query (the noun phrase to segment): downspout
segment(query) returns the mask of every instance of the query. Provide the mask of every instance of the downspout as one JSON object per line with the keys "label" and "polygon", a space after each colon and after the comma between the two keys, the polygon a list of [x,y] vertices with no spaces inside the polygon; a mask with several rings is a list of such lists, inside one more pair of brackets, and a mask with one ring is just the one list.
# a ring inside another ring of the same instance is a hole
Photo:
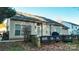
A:
{"label": "downspout", "polygon": [[51,34],[51,23],[50,25],[50,36]]}
{"label": "downspout", "polygon": [[43,36],[43,24],[41,22],[41,36]]}

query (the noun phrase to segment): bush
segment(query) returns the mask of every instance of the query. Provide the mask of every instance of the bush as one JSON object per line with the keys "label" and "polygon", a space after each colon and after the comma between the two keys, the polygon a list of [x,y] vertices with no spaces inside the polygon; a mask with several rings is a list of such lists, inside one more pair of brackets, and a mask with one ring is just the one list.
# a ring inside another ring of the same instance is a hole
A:
{"label": "bush", "polygon": [[72,42],[74,40],[70,39],[66,39],[63,41],[67,43],[68,42]]}

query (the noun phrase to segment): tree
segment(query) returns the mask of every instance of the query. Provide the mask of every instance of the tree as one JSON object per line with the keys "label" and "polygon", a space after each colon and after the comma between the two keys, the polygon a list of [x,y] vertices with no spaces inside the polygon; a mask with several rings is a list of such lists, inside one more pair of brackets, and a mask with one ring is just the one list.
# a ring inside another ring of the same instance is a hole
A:
{"label": "tree", "polygon": [[10,7],[0,7],[0,23],[2,23],[2,22],[5,18],[9,18],[15,15],[16,13],[15,9],[14,9]]}
{"label": "tree", "polygon": [[[3,19],[9,18],[15,15],[16,13],[16,12],[13,8],[9,7],[0,7],[0,23],[1,23],[5,20]],[[9,35],[8,26],[7,27],[7,32],[5,33],[3,33],[3,39],[9,39]],[[7,21],[8,21],[8,20],[7,19]],[[7,24],[8,24],[8,23],[7,22]]]}

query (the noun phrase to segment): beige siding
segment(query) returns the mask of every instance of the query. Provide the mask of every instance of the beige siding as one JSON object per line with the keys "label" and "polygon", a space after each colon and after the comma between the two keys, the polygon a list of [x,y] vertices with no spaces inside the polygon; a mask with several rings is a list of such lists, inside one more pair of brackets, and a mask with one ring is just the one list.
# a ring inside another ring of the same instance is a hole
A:
{"label": "beige siding", "polygon": [[68,35],[68,29],[64,29],[60,26],[53,26],[52,24],[51,29],[51,33],[55,32],[53,31],[57,32],[61,35]]}
{"label": "beige siding", "polygon": [[42,33],[41,32],[42,28],[41,25],[39,26],[37,26],[36,33],[37,31],[37,36],[41,36]]}
{"label": "beige siding", "polygon": [[68,35],[68,30],[66,29],[62,29],[62,35]]}
{"label": "beige siding", "polygon": [[[30,26],[31,24],[31,35],[37,35],[37,24],[35,23],[29,23]],[[28,23],[28,22],[27,21],[27,23]]]}
{"label": "beige siding", "polygon": [[15,36],[15,24],[26,25],[31,25],[32,29],[31,27],[31,35],[37,35],[37,32],[35,28],[36,24],[36,23],[25,22],[17,21],[12,21],[11,19],[10,24],[10,28],[9,37],[12,38],[23,38],[24,36],[23,35],[17,36]]}
{"label": "beige siding", "polygon": [[43,26],[43,36],[50,36],[50,26],[48,24],[44,23]]}
{"label": "beige siding", "polygon": [[[49,36],[51,35],[50,32],[52,33],[53,32],[55,31],[58,32],[59,34],[64,35],[68,34],[68,30],[62,29],[62,27],[61,26],[53,26],[53,25],[51,25],[51,29],[50,29],[50,25],[45,23],[42,23],[42,25],[40,24],[38,27],[37,23],[31,23],[31,22],[23,22],[23,21],[12,21],[12,20],[10,21],[10,25],[9,25],[9,36],[10,38],[24,38],[24,36],[23,35],[20,35],[20,36],[15,36],[15,24],[20,24],[20,25],[31,25],[31,35],[37,35],[37,36],[41,36],[42,35],[42,36]],[[50,31],[51,30],[51,31]]]}
{"label": "beige siding", "polygon": [[51,32],[52,34],[55,30],[56,32],[56,30],[55,26],[51,25]]}

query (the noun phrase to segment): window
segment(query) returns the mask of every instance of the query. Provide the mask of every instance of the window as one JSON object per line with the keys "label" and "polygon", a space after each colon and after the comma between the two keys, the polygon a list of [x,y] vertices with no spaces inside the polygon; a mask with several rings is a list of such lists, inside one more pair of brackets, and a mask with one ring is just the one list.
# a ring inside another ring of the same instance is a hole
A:
{"label": "window", "polygon": [[72,28],[73,30],[73,26],[72,24]]}
{"label": "window", "polygon": [[20,30],[15,30],[15,35],[20,35]]}
{"label": "window", "polygon": [[19,24],[15,24],[15,35],[20,35],[21,26]]}
{"label": "window", "polygon": [[77,27],[76,28],[77,30]]}

